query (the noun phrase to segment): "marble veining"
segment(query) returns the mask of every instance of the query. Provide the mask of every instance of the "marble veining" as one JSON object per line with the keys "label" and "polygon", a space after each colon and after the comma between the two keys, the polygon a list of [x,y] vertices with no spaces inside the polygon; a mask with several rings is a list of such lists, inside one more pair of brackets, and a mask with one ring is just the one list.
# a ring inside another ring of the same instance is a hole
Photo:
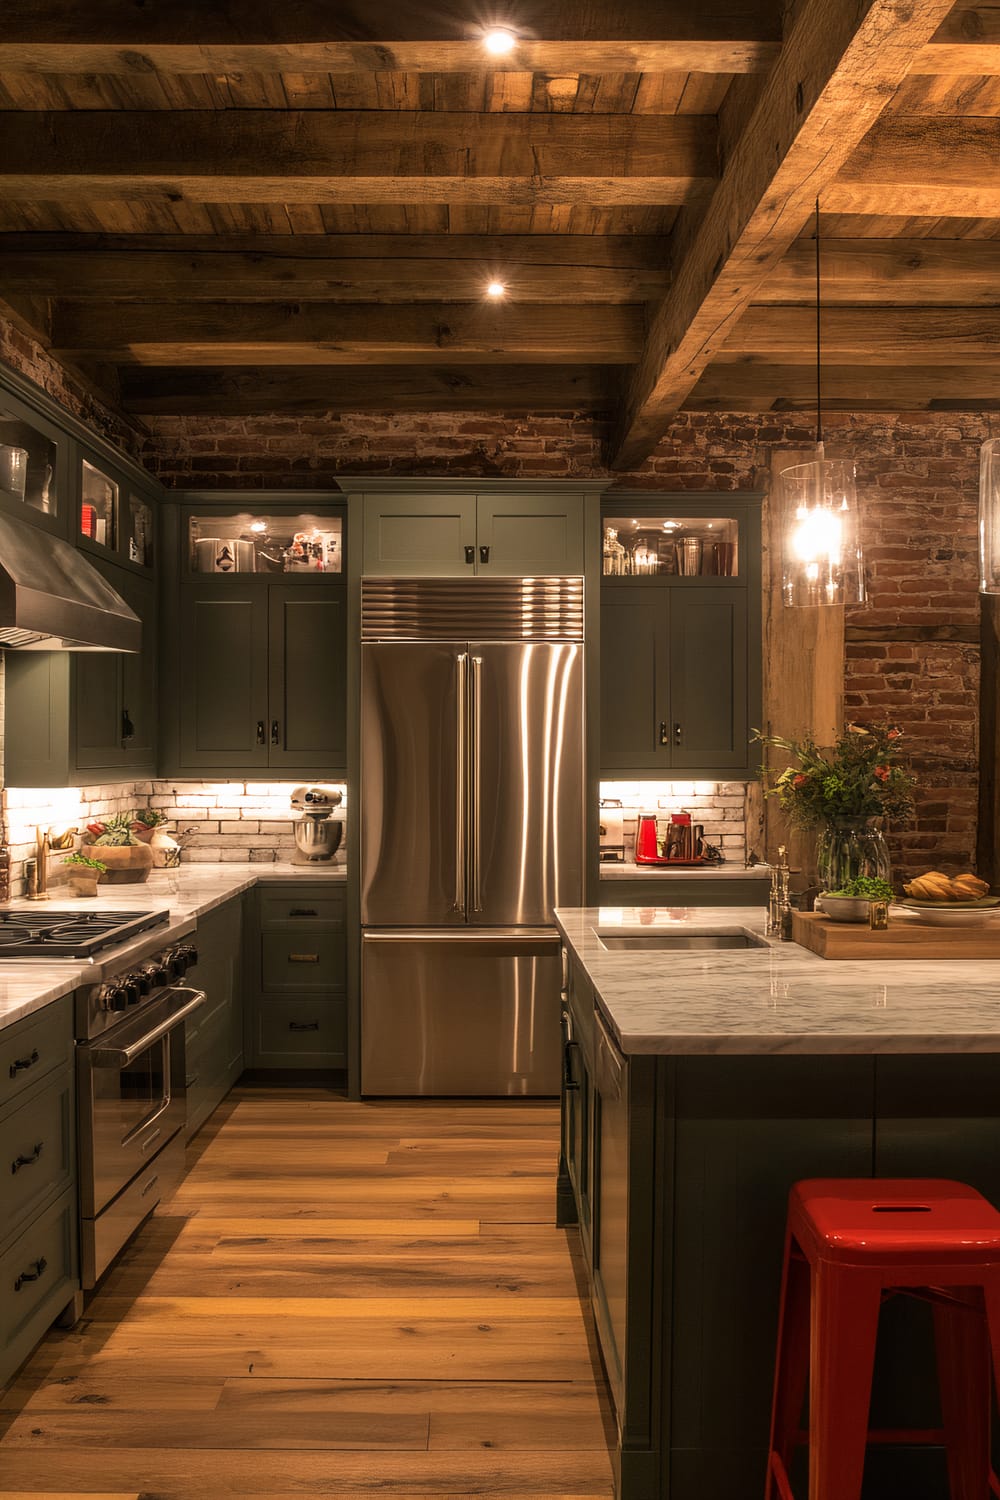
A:
{"label": "marble veining", "polygon": [[100,981],[104,971],[128,966],[131,954],[148,953],[151,937],[161,947],[193,931],[198,918],[256,885],[299,881],[342,883],[347,876],[344,864],[309,866],[290,863],[270,863],[260,866],[227,862],[183,865],[176,871],[153,870],[145,883],[103,886],[96,898],[74,898],[65,887],[55,886],[47,903],[13,900],[4,910],[32,910],[44,921],[46,907],[93,912],[105,910],[170,912],[170,922],[140,935],[133,943],[103,950],[94,960],[0,959],[0,1030],[21,1020],[81,985]]}
{"label": "marble veining", "polygon": [[859,961],[825,960],[794,943],[766,939],[766,946],[747,949],[629,952],[606,950],[598,932],[629,934],[670,931],[763,932],[764,912],[760,907],[606,908],[558,910],[555,921],[592,982],[601,1009],[624,1052],[635,1054],[799,1054],[1000,1052],[1000,962],[995,960]]}
{"label": "marble veining", "polygon": [[601,863],[599,877],[602,882],[620,880],[683,881],[754,880],[769,881],[770,867],[760,864],[744,868],[743,862],[720,865],[682,868],[644,864],[640,865],[632,861],[612,862],[608,861]]}

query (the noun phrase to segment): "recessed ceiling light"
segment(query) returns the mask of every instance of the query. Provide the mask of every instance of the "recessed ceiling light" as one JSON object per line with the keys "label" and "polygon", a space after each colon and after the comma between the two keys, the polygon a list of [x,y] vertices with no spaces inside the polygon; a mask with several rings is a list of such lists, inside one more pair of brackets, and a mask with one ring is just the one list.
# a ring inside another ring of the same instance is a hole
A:
{"label": "recessed ceiling light", "polygon": [[493,299],[498,299],[504,297],[507,291],[506,284],[500,281],[495,280],[488,283],[486,290],[486,295]]}
{"label": "recessed ceiling light", "polygon": [[504,27],[493,27],[483,34],[483,45],[490,54],[500,56],[510,53],[516,45],[517,39],[515,33]]}

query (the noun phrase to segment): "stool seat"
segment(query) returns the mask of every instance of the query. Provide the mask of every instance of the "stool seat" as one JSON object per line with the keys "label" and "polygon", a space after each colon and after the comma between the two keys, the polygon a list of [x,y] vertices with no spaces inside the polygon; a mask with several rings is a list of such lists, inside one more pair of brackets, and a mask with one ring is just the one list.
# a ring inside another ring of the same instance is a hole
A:
{"label": "stool seat", "polygon": [[797,1183],[791,1190],[789,1207],[790,1227],[808,1258],[874,1265],[902,1265],[912,1261],[976,1265],[1000,1258],[1000,1213],[982,1195],[964,1184],[940,1179],[810,1179]]}
{"label": "stool seat", "polygon": [[[765,1500],[795,1500],[790,1480],[794,1450],[802,1440],[801,1417],[808,1389],[809,1500],[861,1500],[866,1448],[870,1441],[945,1444],[951,1500],[980,1500],[1000,1495],[1000,1483],[990,1467],[991,1368],[1000,1387],[1000,1212],[968,1185],[941,1179],[814,1179],[795,1183],[789,1196],[771,1431]],[[869,1410],[880,1306],[885,1296],[917,1296],[932,1305],[942,1427],[871,1432]]]}

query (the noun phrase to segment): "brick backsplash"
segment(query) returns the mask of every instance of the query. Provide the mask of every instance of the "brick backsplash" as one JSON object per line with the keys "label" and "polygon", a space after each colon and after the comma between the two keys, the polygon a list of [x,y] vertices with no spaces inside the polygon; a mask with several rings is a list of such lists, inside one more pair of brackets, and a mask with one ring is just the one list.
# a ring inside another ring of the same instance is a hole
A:
{"label": "brick backsplash", "polygon": [[744,862],[746,855],[746,782],[645,781],[609,782],[600,783],[600,799],[613,799],[622,803],[625,859],[630,862],[634,856],[637,821],[640,813],[653,813],[664,826],[673,812],[690,811],[693,815],[693,821],[703,825],[705,840],[719,849],[727,862]]}
{"label": "brick backsplash", "polygon": [[[182,839],[184,862],[234,862],[290,860],[295,850],[290,798],[295,782],[146,781],[75,788],[45,789],[6,787],[1,794],[11,853],[11,896],[25,894],[25,861],[35,856],[35,829],[39,826],[55,829],[74,827],[82,831],[86,823],[147,806],[163,811],[171,822],[171,834]],[[58,885],[64,879],[59,852],[54,852],[50,865],[50,885]],[[342,818],[346,809],[346,787],[335,782],[345,797],[334,816]]]}

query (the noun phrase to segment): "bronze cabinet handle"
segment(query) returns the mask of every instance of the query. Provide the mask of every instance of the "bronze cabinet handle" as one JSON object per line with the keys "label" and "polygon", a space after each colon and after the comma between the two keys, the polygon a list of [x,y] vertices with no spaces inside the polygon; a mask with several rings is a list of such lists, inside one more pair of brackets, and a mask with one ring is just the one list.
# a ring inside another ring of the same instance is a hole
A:
{"label": "bronze cabinet handle", "polygon": [[318,963],[321,956],[317,953],[288,953],[288,963]]}
{"label": "bronze cabinet handle", "polygon": [[276,718],[271,720],[271,733],[270,737],[272,746],[277,746],[279,743],[279,722]]}
{"label": "bronze cabinet handle", "polygon": [[25,1058],[17,1059],[9,1065],[9,1076],[14,1079],[19,1072],[27,1069],[36,1064],[39,1060],[39,1053],[37,1049],[33,1049],[31,1055]]}
{"label": "bronze cabinet handle", "polygon": [[40,1257],[32,1263],[34,1269],[30,1271],[24,1271],[14,1280],[13,1287],[15,1292],[19,1292],[24,1284],[38,1281],[48,1266],[44,1257]]}
{"label": "bronze cabinet handle", "polygon": [[256,730],[256,744],[262,746],[266,743],[265,728],[265,721],[262,719],[257,721]]}
{"label": "bronze cabinet handle", "polygon": [[21,1169],[38,1161],[43,1149],[43,1142],[37,1142],[29,1155],[20,1154],[12,1161],[11,1168],[12,1175],[16,1175]]}
{"label": "bronze cabinet handle", "polygon": [[317,1021],[306,1023],[302,1023],[291,1021],[289,1024],[289,1030],[295,1032],[318,1032],[320,1028],[319,1022]]}

